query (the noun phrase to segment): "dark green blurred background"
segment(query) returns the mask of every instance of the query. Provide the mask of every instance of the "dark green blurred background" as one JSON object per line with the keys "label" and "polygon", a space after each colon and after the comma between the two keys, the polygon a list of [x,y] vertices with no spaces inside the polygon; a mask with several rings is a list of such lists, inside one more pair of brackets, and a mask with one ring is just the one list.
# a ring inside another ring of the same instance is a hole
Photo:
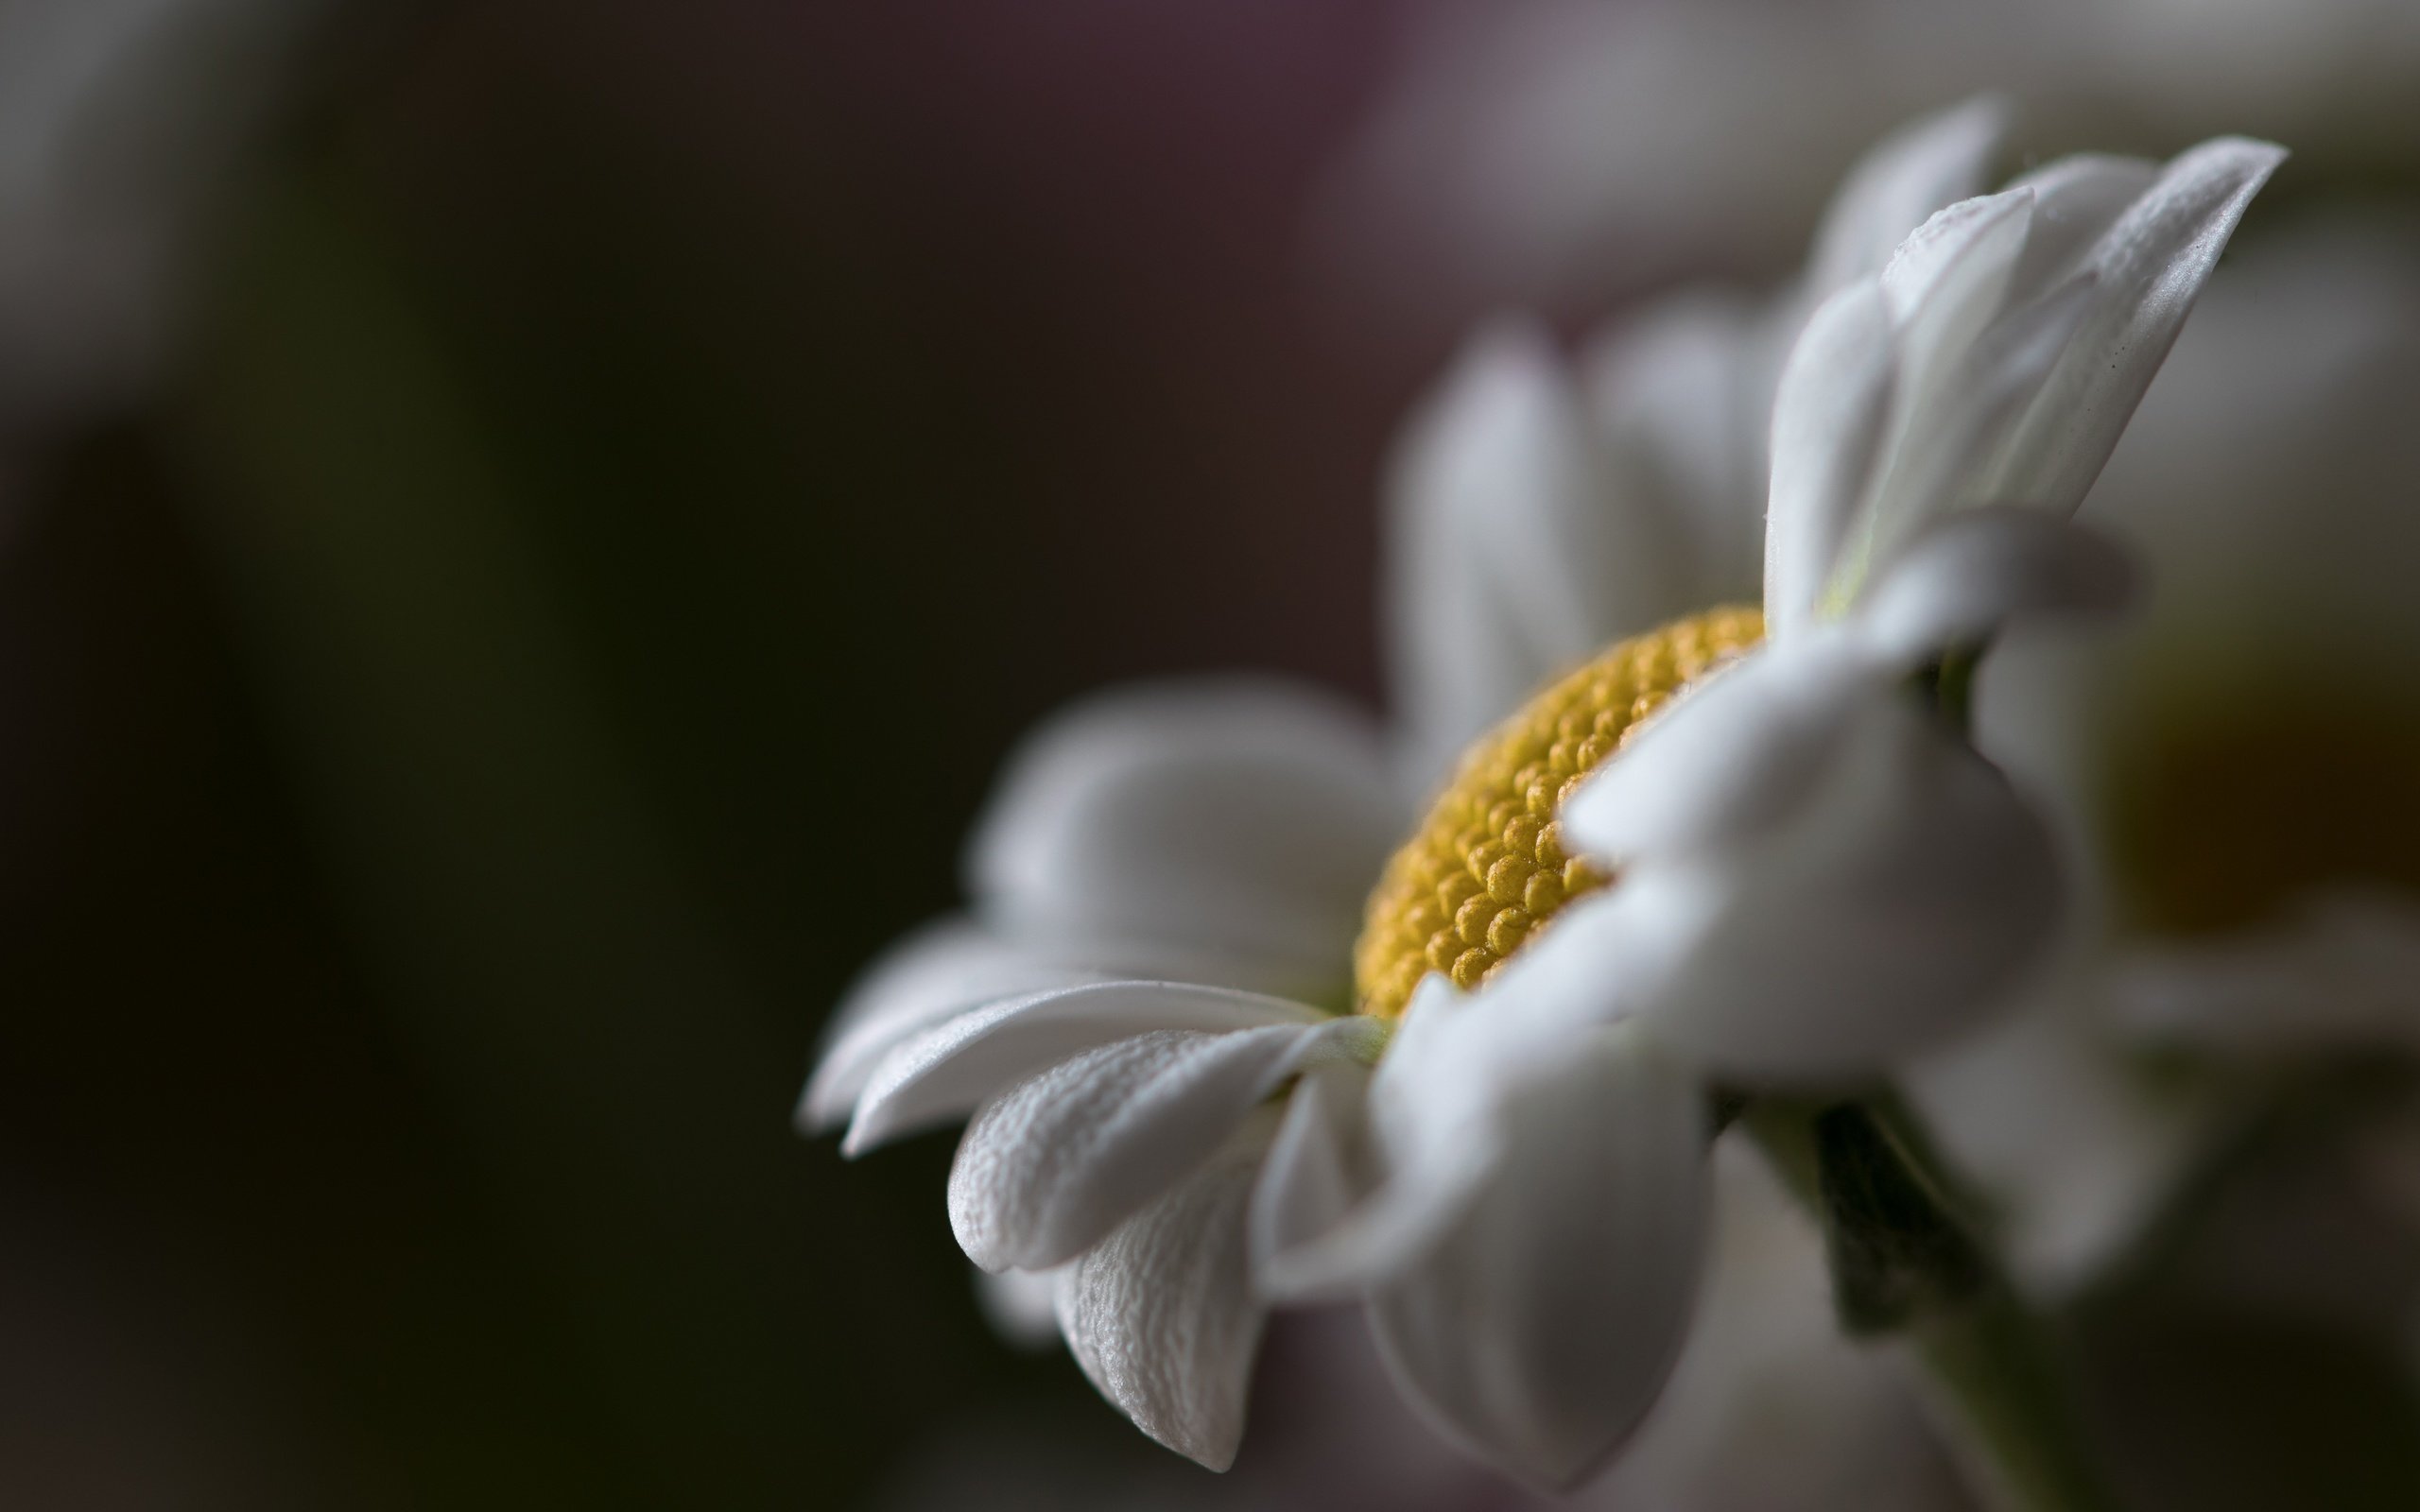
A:
{"label": "dark green blurred background", "polygon": [[869,1497],[966,1432],[1006,1421],[1116,1455],[1142,1444],[1060,1358],[1013,1355],[981,1323],[939,1200],[946,1137],[859,1168],[788,1127],[815,1031],[851,971],[893,934],[954,902],[956,844],[1014,732],[1067,696],[1133,674],[1231,665],[1286,668],[1370,693],[1374,480],[1390,421],[1442,351],[1442,335],[1317,319],[1303,269],[1306,192],[1370,85],[1391,6],[893,5],[500,3],[332,13],[257,154],[210,226],[186,341],[153,394],[54,432],[20,464],[0,576],[0,859],[9,1005],[0,1024],[0,1480],[30,1507],[826,1507]]}

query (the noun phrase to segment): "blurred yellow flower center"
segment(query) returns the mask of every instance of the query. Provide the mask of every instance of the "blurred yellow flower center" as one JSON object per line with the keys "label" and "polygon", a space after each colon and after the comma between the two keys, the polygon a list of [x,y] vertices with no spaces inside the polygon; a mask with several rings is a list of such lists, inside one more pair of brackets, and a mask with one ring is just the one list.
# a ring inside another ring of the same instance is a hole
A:
{"label": "blurred yellow flower center", "polygon": [[1609,875],[1563,850],[1557,819],[1563,802],[1649,715],[1692,680],[1758,644],[1764,633],[1760,610],[1722,608],[1626,640],[1550,686],[1468,751],[1415,833],[1389,862],[1370,901],[1355,954],[1356,990],[1361,1012],[1388,1019],[1401,1015],[1421,977],[1433,971],[1447,972],[1459,987],[1472,989],[1544,925],[1568,900],[1607,885]]}

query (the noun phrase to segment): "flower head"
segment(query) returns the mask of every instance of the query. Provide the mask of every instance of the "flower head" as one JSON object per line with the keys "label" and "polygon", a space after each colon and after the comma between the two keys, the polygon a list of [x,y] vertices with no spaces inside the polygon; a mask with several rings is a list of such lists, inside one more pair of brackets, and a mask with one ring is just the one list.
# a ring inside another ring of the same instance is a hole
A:
{"label": "flower head", "polygon": [[[1561,410],[1500,406],[1477,435],[1507,491],[1450,447],[1435,462],[1457,476],[1420,494],[1399,594],[1433,672],[1405,747],[1422,768],[1437,729],[1514,711],[1466,752],[1424,820],[1405,826],[1386,749],[1326,707],[1255,692],[1182,708],[1152,698],[1094,708],[1042,740],[1012,775],[977,853],[980,921],[912,949],[848,1009],[807,1096],[810,1122],[850,1118],[847,1150],[971,1113],[949,1191],[959,1243],[986,1269],[1058,1270],[1061,1324],[1092,1380],[1149,1432],[1207,1464],[1225,1464],[1241,1428],[1245,1374],[1267,1300],[1343,1295],[1361,1298],[1400,1383],[1447,1435],[1525,1480],[1568,1486],[1603,1461],[1652,1405],[1684,1339],[1704,1245],[1712,1089],[1868,1074],[1980,1022],[2039,954],[2059,918],[2059,877],[2041,821],[1967,741],[1959,712],[1972,662],[2012,618],[2117,604],[2128,576],[2109,544],[2067,524],[2276,149],[2214,143],[2168,165],[2075,159],[1905,229],[1979,162],[1990,113],[1970,108],[1893,142],[1845,195],[1807,287],[1781,308],[1815,311],[1774,380],[1762,610],[1691,599],[1687,567],[1662,575],[1649,545],[1677,520],[1579,508],[1599,455]],[[1774,347],[1752,321],[1719,367],[1765,371]],[[1639,603],[1679,598],[1679,617],[1640,623]]]}

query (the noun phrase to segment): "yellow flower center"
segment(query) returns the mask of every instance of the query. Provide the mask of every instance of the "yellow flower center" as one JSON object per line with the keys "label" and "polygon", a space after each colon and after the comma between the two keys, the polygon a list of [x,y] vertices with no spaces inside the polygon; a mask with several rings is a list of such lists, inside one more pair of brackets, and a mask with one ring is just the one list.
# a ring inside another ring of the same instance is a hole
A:
{"label": "yellow flower center", "polygon": [[1463,989],[1474,988],[1571,899],[1608,885],[1612,877],[1563,850],[1557,819],[1563,802],[1647,717],[1687,684],[1759,643],[1764,629],[1759,609],[1717,609],[1625,641],[1551,685],[1469,751],[1418,829],[1387,866],[1369,902],[1355,954],[1356,990],[1362,1013],[1389,1019],[1401,1015],[1420,979],[1431,971],[1444,971]]}

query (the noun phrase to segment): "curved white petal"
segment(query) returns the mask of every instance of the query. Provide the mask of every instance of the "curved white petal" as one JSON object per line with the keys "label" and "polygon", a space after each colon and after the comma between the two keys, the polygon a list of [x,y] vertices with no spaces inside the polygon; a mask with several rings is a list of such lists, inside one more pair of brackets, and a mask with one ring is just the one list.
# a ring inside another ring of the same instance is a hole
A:
{"label": "curved white petal", "polygon": [[1581,852],[1616,865],[1681,848],[1727,843],[1779,821],[1801,807],[1834,758],[1855,708],[1877,674],[1859,645],[1836,632],[1762,648],[1678,700],[1639,731],[1565,801],[1560,821],[1566,844]]}
{"label": "curved white petal", "polygon": [[1866,152],[1837,192],[1818,233],[1806,274],[1809,296],[1819,300],[1853,281],[1879,273],[1896,246],[1941,208],[1978,193],[2006,129],[2008,112],[2004,101],[1984,95],[1929,115],[1896,130]]}
{"label": "curved white petal", "polygon": [[1346,1145],[1323,1160],[1341,1178],[1322,1181],[1314,1201],[1297,1201],[1285,1243],[1270,1243],[1256,1253],[1255,1274],[1265,1295],[1283,1300],[1332,1300],[1387,1282],[1419,1263],[1489,1183],[1499,1180],[1516,1105],[1539,1080],[1560,1074],[1575,1047],[1639,1006],[1661,942],[1631,935],[1627,918],[1576,907],[1556,920],[1547,936],[1559,946],[1549,953],[1537,943],[1518,954],[1475,993],[1462,993],[1440,973],[1424,980],[1369,1086],[1370,1147]]}
{"label": "curved white petal", "polygon": [[2020,301],[2034,297],[2088,270],[2091,249],[2126,210],[2152,187],[2161,172],[2159,164],[2141,158],[2094,153],[2069,155],[2013,181],[2008,187],[2032,189],[2037,202],[2025,250],[2012,282],[2011,300]]}
{"label": "curved white petal", "polygon": [[[1946,359],[1921,421],[1908,432],[1892,462],[1888,499],[1881,506],[1886,520],[1896,519],[1891,549],[1922,531],[1926,523],[1977,502],[1976,488],[2095,303],[2097,276],[2086,270],[2032,301],[2002,312],[1962,351]],[[1888,571],[1887,560],[1869,563],[1867,584],[1876,570]]]}
{"label": "curved white petal", "polygon": [[1374,1183],[1363,1128],[1368,1096],[1369,1072],[1356,1065],[1341,1064],[1305,1073],[1297,1082],[1253,1197],[1249,1218],[1250,1249],[1255,1283],[1267,1296],[1284,1295],[1286,1257],[1329,1233],[1367,1194]]}
{"label": "curved white petal", "polygon": [[1298,1003],[1228,989],[1170,982],[1123,981],[1048,990],[969,1010],[894,1046],[868,1075],[841,1152],[852,1157],[890,1140],[964,1116],[986,1099],[1060,1060],[1113,1040],[1150,1031],[1215,1032],[1322,1022],[1324,1015]]}
{"label": "curved white petal", "polygon": [[1903,243],[1879,281],[1897,333],[1900,370],[1877,470],[1849,525],[1848,538],[1824,592],[1824,607],[1835,610],[1853,600],[1870,572],[1930,514],[1949,503],[1924,490],[1931,481],[1922,452],[1945,433],[1972,349],[2002,310],[2030,231],[2036,198],[2029,188],[1962,201],[1938,214]]}
{"label": "curved white petal", "polygon": [[1898,377],[1898,346],[1887,301],[1878,284],[1868,280],[1842,289],[1817,310],[1788,359],[1774,402],[1765,564],[1765,607],[1769,634],[1777,641],[1800,632],[1809,621],[1860,502],[1875,473]]}
{"label": "curved white petal", "polygon": [[1474,1002],[1440,974],[1421,983],[1368,1088],[1370,1172],[1353,1173],[1353,1202],[1338,1211],[1321,1194],[1321,1212],[1296,1209],[1297,1216],[1321,1220],[1289,1226],[1285,1244],[1270,1244],[1255,1257],[1255,1280],[1266,1297],[1288,1301],[1330,1300],[1355,1294],[1409,1264],[1464,1208],[1500,1157],[1498,1061],[1484,1054],[1492,1040],[1473,1022]]}
{"label": "curved white petal", "polygon": [[[1635,912],[1642,936],[1679,942],[1669,978],[1656,988],[1651,1012],[1659,1034],[1718,1073],[1750,1081],[1824,1079],[1863,1074],[1971,1029],[2001,1008],[2055,936],[2064,900],[2048,827],[1999,772],[1892,690],[1859,707],[1848,739],[1793,817],[1741,843],[1633,867],[1597,907]],[[1551,933],[1533,949],[1553,949]]]}
{"label": "curved white petal", "polygon": [[2014,617],[2047,613],[2117,613],[2135,600],[2139,574],[2127,551],[2104,535],[2031,507],[2002,506],[1972,509],[1937,524],[1909,546],[1870,595],[1856,620],[1856,632],[1863,642],[1898,665],[1913,667],[1937,658],[1945,650],[1984,644]]}
{"label": "curved white petal", "polygon": [[2084,262],[2099,277],[2097,305],[2026,415],[1990,487],[1992,496],[2067,512],[2076,508],[2110,455],[2252,198],[2287,154],[2280,146],[2238,138],[2221,138],[2201,145],[2173,160],[2152,186],[2096,242]]}
{"label": "curved white petal", "polygon": [[1670,530],[1638,491],[1610,487],[1599,438],[1568,372],[1542,332],[1510,323],[1491,328],[1473,343],[1409,435],[1392,482],[1395,558],[1388,566],[1397,692],[1425,779],[1443,770],[1467,743],[1519,705],[1533,687],[1605,644],[1678,611],[1672,601]]}
{"label": "curved white petal", "polygon": [[1533,1484],[1564,1488],[1582,1478],[1627,1437],[1655,1400],[1685,1337],[1703,1249],[1707,1203],[1707,1116],[1701,1086],[1642,1032],[1614,1027],[1574,1043],[1558,1072],[1536,1082],[1508,1108],[1508,1151],[1497,1172],[1429,1255],[1370,1298],[1372,1324],[1399,1384],[1448,1434],[1509,1472]]}
{"label": "curved white petal", "polygon": [[848,991],[826,1030],[817,1065],[798,1108],[798,1123],[806,1132],[821,1132],[846,1120],[876,1067],[896,1046],[966,1011],[998,1000],[1138,973],[1100,970],[1107,960],[1077,961],[1005,940],[993,932],[964,919],[948,919],[917,931],[866,969]]}
{"label": "curved white petal", "polygon": [[1215,1035],[1165,1030],[1125,1039],[1069,1058],[1023,1082],[980,1110],[961,1140],[948,1184],[953,1230],[969,1258],[984,1268],[1046,1268],[1068,1261],[1199,1164],[1317,1050],[1357,1027],[1341,1021],[1318,1029],[1281,1025]]}
{"label": "curved white petal", "polygon": [[1250,1292],[1244,1221],[1266,1138],[1247,1130],[1187,1179],[1121,1224],[1071,1266],[1059,1292],[1059,1321],[1071,1350],[1089,1380],[1148,1435],[1216,1471],[1231,1465],[1243,1430],[1250,1374],[1265,1314]]}
{"label": "curved white petal", "polygon": [[1204,680],[1128,690],[1091,700],[1043,727],[1012,759],[970,850],[971,888],[984,916],[1007,933],[1065,942],[1126,939],[1267,957],[1309,971],[1341,971],[1365,891],[1403,827],[1391,772],[1374,727],[1350,706],[1307,690],[1251,679]]}

